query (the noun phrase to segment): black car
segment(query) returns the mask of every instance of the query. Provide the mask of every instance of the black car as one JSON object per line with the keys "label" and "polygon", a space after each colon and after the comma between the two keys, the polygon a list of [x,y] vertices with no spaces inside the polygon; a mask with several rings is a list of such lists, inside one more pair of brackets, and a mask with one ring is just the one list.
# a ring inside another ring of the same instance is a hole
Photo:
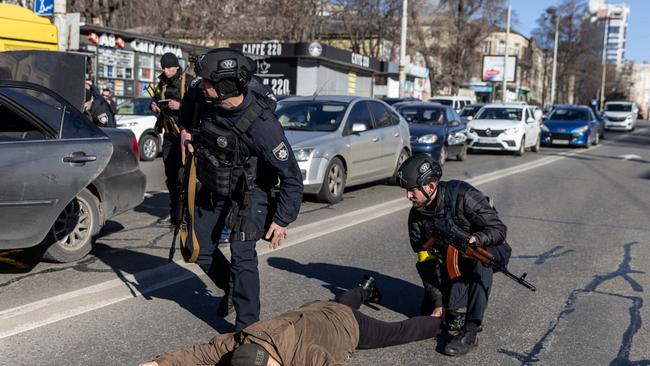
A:
{"label": "black car", "polygon": [[449,157],[454,157],[459,161],[464,160],[467,154],[466,125],[452,107],[430,102],[413,102],[409,103],[400,103],[395,109],[408,121],[411,139],[412,154],[425,153],[430,155],[443,165]]}
{"label": "black car", "polygon": [[0,174],[3,178],[0,195],[0,250],[35,247],[40,258],[57,262],[68,262],[78,260],[90,252],[94,237],[109,218],[143,202],[146,178],[139,168],[137,143],[131,131],[108,128],[100,129],[67,100],[46,87],[26,82],[0,80]]}

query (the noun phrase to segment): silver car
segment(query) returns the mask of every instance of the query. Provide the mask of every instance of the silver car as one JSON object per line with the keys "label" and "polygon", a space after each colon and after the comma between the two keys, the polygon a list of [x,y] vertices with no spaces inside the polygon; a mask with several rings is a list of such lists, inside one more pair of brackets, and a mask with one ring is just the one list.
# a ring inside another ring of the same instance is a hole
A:
{"label": "silver car", "polygon": [[278,103],[276,114],[294,151],[302,173],[305,193],[315,194],[319,201],[333,203],[339,202],[346,187],[390,178],[394,179],[397,168],[411,154],[409,129],[406,121],[384,102],[370,98],[353,96],[320,96],[316,97],[293,97],[285,99]]}

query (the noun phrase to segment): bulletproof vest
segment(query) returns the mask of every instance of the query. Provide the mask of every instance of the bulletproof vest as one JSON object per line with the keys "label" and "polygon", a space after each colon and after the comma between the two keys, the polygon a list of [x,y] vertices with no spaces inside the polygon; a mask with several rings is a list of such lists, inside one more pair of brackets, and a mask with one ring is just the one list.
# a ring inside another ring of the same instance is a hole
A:
{"label": "bulletproof vest", "polygon": [[[248,137],[243,136],[254,121],[258,119],[262,113],[265,105],[256,99],[242,114],[238,120],[227,127],[219,125],[214,119],[203,114],[196,136],[197,152],[197,178],[203,185],[219,196],[226,198],[237,198],[252,189],[257,171],[257,156],[242,156],[241,144],[250,144]],[[254,150],[252,146],[248,146],[250,151]]]}

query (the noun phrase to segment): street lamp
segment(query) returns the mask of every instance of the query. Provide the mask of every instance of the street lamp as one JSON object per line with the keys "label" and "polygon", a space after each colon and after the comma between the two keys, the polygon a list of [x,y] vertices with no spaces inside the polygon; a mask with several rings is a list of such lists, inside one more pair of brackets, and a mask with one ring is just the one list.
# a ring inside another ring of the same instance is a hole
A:
{"label": "street lamp", "polygon": [[505,39],[504,65],[503,70],[502,98],[502,103],[505,104],[507,99],[506,97],[507,91],[507,72],[508,50],[508,40],[510,31],[511,11],[511,6],[510,1],[508,1],[507,18],[507,23]]}
{"label": "street lamp", "polygon": [[407,25],[407,10],[408,0],[403,0],[402,3],[401,33],[400,46],[399,76],[399,97],[404,97],[406,76],[405,74],[406,62],[406,47]]}
{"label": "street lamp", "polygon": [[559,34],[559,18],[557,15],[557,8],[547,8],[547,13],[552,17],[550,18],[555,20],[555,36],[554,45],[553,60],[552,73],[551,90],[550,105],[555,104],[556,90],[557,61],[557,57]]}

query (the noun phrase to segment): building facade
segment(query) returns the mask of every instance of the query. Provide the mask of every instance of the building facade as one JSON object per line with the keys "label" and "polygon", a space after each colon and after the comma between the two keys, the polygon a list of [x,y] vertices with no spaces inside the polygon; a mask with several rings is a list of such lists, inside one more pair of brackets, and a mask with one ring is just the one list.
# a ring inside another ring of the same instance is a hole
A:
{"label": "building facade", "polygon": [[632,86],[630,92],[630,99],[636,103],[639,107],[641,118],[646,119],[650,118],[649,112],[650,94],[650,64],[644,63],[638,63],[633,66],[632,77]]}
{"label": "building facade", "polygon": [[607,63],[615,64],[618,70],[623,66],[627,31],[630,9],[629,5],[625,3],[619,3],[611,4],[604,0],[590,0],[589,5],[589,12],[592,17],[597,23],[599,39],[603,39],[606,52],[606,59]]}

